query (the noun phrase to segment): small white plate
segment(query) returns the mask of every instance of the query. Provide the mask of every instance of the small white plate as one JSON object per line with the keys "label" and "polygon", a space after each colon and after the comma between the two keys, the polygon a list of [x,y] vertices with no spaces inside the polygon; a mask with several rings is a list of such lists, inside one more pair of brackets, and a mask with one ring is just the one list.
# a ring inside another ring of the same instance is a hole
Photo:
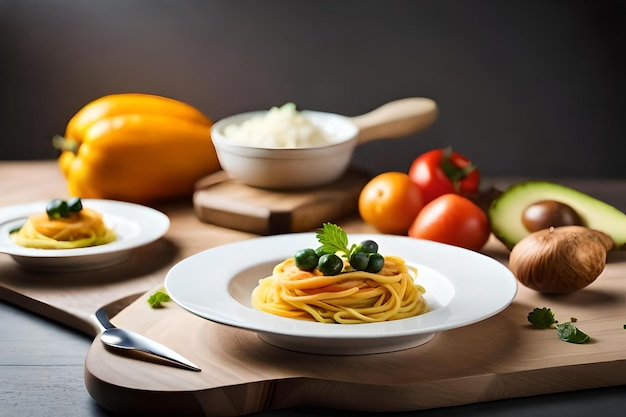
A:
{"label": "small white plate", "polygon": [[31,270],[55,272],[84,270],[104,267],[119,263],[129,258],[131,250],[156,240],[164,235],[169,228],[170,221],[166,215],[154,209],[140,205],[118,201],[91,199],[82,199],[83,206],[94,209],[102,214],[106,225],[114,230],[117,236],[116,241],[106,244],[92,247],[69,249],[45,249],[25,248],[14,243],[9,236],[10,232],[22,226],[30,215],[44,211],[48,201],[44,201],[26,204],[0,208],[0,253],[9,254],[20,266]]}
{"label": "small white plate", "polygon": [[511,303],[517,293],[517,281],[509,269],[500,262],[479,253],[440,243],[398,236],[371,234],[349,234],[350,243],[357,243],[366,239],[372,239],[379,243],[380,253],[399,256],[418,269],[417,283],[425,287],[425,297],[431,309],[428,313],[410,318],[386,322],[348,325],[312,322],[286,318],[259,311],[251,306],[250,297],[259,280],[271,275],[273,267],[300,249],[319,246],[314,233],[300,233],[257,238],[209,249],[181,261],[167,273],[165,287],[172,299],[183,308],[201,317],[219,323],[257,332],[260,338],[270,344],[290,350],[317,354],[348,355],[390,352],[417,346],[427,342],[438,332],[469,325],[497,314]]}

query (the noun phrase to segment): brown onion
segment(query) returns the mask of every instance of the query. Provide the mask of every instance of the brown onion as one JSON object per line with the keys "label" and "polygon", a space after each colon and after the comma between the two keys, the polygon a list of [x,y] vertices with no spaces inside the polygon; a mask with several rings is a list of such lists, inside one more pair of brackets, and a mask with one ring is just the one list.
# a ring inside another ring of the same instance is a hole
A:
{"label": "brown onion", "polygon": [[581,226],[563,226],[541,230],[530,234],[515,245],[510,253],[509,262],[509,267],[520,282],[524,285],[539,292],[549,294],[560,294],[569,293],[582,289],[595,281],[605,268],[607,251],[613,248],[613,242],[608,234]]}

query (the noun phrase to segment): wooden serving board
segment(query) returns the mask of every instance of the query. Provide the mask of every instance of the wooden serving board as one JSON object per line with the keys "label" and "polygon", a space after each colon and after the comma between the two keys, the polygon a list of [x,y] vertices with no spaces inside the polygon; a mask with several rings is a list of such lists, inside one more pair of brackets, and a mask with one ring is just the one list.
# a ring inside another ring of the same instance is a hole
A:
{"label": "wooden serving board", "polygon": [[197,183],[193,199],[195,213],[201,221],[233,229],[261,235],[267,235],[315,230],[324,222],[333,221],[357,209],[359,195],[362,188],[369,179],[367,174],[349,171],[341,178],[330,184],[303,190],[268,190],[249,186],[229,177],[223,170],[203,178]]}
{"label": "wooden serving board", "polygon": [[[626,384],[626,319],[624,275],[626,271],[626,255],[614,253],[602,276],[588,288],[568,296],[546,297],[520,286],[516,299],[504,312],[476,324],[438,334],[427,344],[400,352],[355,356],[327,356],[292,352],[266,344],[255,333],[214,323],[195,316],[172,303],[161,309],[151,309],[146,301],[149,293],[142,296],[113,319],[114,323],[156,339],[187,357],[203,370],[199,373],[135,360],[109,351],[96,338],[86,360],[86,386],[93,398],[105,408],[118,412],[202,416],[236,416],[272,409],[300,406],[313,406],[362,411],[406,411],[620,384]],[[572,316],[578,318],[577,326],[591,336],[591,343],[580,345],[567,343],[558,339],[555,329],[537,330],[527,322],[527,315],[534,307],[551,307],[560,322],[569,321]],[[491,241],[492,254],[505,262],[505,254]]]}
{"label": "wooden serving board", "polygon": [[[413,410],[587,388],[626,384],[626,284],[626,253],[612,253],[605,271],[590,287],[569,296],[547,297],[521,287],[513,305],[495,317],[470,326],[438,334],[428,343],[417,348],[388,354],[347,357],[319,356],[286,351],[265,344],[253,333],[218,325],[191,315],[171,303],[161,310],[150,309],[145,300],[154,289],[161,286],[168,270],[178,261],[208,248],[259,236],[199,221],[190,198],[153,206],[169,215],[172,225],[164,238],[132,252],[131,259],[114,267],[78,273],[35,273],[19,269],[8,255],[0,254],[0,299],[95,336],[92,315],[100,306],[108,305],[111,313],[120,311],[111,321],[169,345],[201,366],[203,372],[197,373],[140,361],[107,351],[96,337],[85,361],[85,381],[90,394],[105,408],[132,414],[224,416],[295,406],[311,406],[374,411]],[[66,196],[66,185],[54,161],[0,162],[0,207]],[[592,337],[591,344],[573,345],[560,341],[552,331],[531,329],[525,317],[533,307],[551,306],[561,322],[577,316],[578,326]],[[624,209],[626,205],[626,181],[572,180],[569,184]],[[338,222],[349,233],[373,232],[355,216],[342,217]],[[485,252],[505,263],[508,252],[491,240]],[[521,179],[503,179],[492,184],[501,189]]]}
{"label": "wooden serving board", "polygon": [[[0,299],[64,324],[87,334],[95,336],[97,328],[92,317],[97,309],[106,305],[112,305],[112,311],[121,309],[132,301],[129,297],[137,296],[162,283],[167,272],[176,262],[200,251],[216,246],[257,236],[200,222],[194,214],[191,196],[179,200],[161,203],[152,207],[167,214],[171,222],[170,228],[164,237],[148,245],[132,250],[129,260],[111,267],[79,272],[51,273],[34,272],[22,269],[7,255],[0,253]],[[29,203],[67,197],[67,186],[55,161],[28,161],[8,162],[0,162],[0,207]]]}

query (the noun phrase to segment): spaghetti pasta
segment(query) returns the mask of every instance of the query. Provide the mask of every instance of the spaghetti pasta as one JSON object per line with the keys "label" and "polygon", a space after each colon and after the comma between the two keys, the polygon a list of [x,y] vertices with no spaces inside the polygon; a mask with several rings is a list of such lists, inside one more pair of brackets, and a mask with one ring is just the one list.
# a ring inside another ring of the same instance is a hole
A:
{"label": "spaghetti pasta", "polygon": [[383,269],[376,273],[355,270],[346,263],[345,271],[337,275],[323,275],[319,270],[303,271],[296,266],[294,258],[289,258],[274,267],[272,275],[260,280],[251,297],[252,306],[259,310],[284,317],[328,323],[355,324],[388,321],[411,317],[428,312],[428,306],[423,296],[424,290],[421,286],[415,284],[414,280],[417,275],[417,269],[406,264],[402,258],[394,256],[385,256]]}
{"label": "spaghetti pasta", "polygon": [[17,231],[12,232],[10,236],[13,242],[24,247],[44,249],[68,249],[102,245],[116,240],[116,235],[114,231],[106,226],[100,213],[92,209],[83,208],[78,212],[72,213],[65,217],[51,219],[47,213],[37,213],[30,216],[22,227]]}

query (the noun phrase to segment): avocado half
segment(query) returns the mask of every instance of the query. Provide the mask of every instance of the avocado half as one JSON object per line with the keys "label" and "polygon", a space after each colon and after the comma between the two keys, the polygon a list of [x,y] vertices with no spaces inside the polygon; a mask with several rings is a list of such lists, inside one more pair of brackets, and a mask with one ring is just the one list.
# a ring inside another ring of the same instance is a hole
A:
{"label": "avocado half", "polygon": [[559,184],[545,181],[526,181],[511,186],[492,202],[488,210],[488,214],[494,236],[510,249],[530,233],[522,223],[522,216],[526,208],[541,201],[556,201],[567,205],[577,212],[586,227],[604,232],[611,237],[615,245],[614,249],[626,250],[626,214],[613,206],[579,191]]}

